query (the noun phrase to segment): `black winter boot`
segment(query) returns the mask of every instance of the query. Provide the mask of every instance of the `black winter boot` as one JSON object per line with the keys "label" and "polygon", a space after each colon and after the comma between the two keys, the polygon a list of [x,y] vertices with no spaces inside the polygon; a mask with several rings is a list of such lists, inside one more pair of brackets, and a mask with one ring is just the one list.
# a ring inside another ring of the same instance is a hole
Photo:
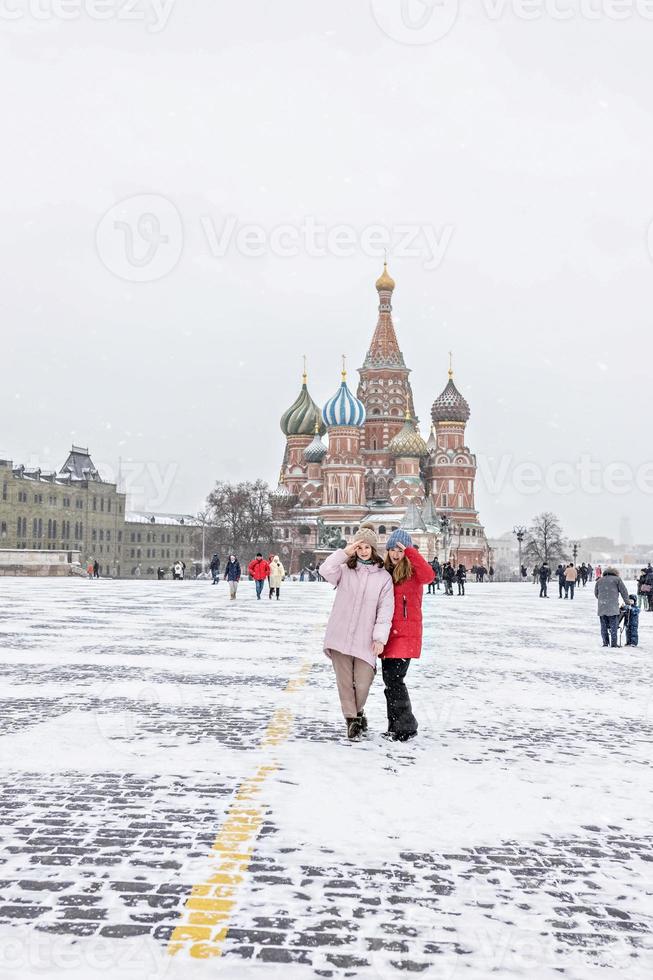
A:
{"label": "black winter boot", "polygon": [[365,733],[368,731],[368,720],[363,709],[361,709],[358,713],[357,717],[360,723],[362,732]]}
{"label": "black winter boot", "polygon": [[347,735],[349,740],[357,740],[361,737],[362,728],[360,719],[357,715],[357,717],[346,719],[347,725]]}

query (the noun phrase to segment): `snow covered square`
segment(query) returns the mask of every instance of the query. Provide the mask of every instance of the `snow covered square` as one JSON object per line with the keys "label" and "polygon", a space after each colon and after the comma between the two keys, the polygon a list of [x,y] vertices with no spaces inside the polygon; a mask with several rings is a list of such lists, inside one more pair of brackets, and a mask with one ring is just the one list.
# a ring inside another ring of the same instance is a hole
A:
{"label": "snow covered square", "polygon": [[314,977],[390,977],[415,974],[444,980],[650,978],[653,968],[652,736],[651,663],[653,616],[643,611],[638,649],[602,650],[591,585],[570,601],[538,599],[538,588],[530,584],[469,584],[466,597],[424,596],[425,641],[422,660],[411,665],[408,681],[421,732],[406,745],[383,740],[385,705],[379,671],[368,704],[370,732],[360,743],[347,743],[332,670],[320,647],[334,592],[326,583],[286,583],[279,601],[255,600],[253,583],[242,583],[235,603],[223,583],[3,579],[0,620],[1,740],[0,974],[3,978]]}

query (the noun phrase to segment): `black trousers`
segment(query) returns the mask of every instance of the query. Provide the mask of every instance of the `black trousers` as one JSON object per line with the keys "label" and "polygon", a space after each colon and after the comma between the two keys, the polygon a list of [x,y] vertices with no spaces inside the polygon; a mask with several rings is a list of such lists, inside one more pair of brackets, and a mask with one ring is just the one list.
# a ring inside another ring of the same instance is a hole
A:
{"label": "black trousers", "polygon": [[417,733],[418,723],[413,713],[410,698],[404,681],[410,664],[410,659],[403,659],[383,658],[382,663],[382,675],[384,681],[388,720],[388,731],[401,735],[411,735]]}

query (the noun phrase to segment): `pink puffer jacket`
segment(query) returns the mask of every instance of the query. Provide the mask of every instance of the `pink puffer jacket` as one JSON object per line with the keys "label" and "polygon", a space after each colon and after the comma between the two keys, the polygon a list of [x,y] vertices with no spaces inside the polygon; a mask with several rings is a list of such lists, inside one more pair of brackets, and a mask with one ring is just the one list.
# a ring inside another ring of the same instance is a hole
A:
{"label": "pink puffer jacket", "polygon": [[331,650],[359,658],[376,668],[376,658],[372,649],[372,642],[378,641],[385,645],[388,638],[394,610],[394,591],[392,577],[383,567],[358,563],[354,570],[347,566],[348,556],[343,548],[329,556],[320,566],[320,574],[329,582],[337,587],[335,600],[328,623],[323,647],[327,656]]}

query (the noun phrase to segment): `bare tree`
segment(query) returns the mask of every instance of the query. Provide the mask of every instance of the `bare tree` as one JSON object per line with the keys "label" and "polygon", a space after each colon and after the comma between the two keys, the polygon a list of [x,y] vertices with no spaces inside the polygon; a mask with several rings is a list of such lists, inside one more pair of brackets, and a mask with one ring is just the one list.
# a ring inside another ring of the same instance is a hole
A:
{"label": "bare tree", "polygon": [[551,512],[543,512],[535,517],[529,530],[525,550],[525,555],[540,564],[546,562],[550,564],[568,560],[567,542],[564,537],[561,525],[557,516]]}
{"label": "bare tree", "polygon": [[206,538],[209,550],[219,551],[232,550],[244,555],[257,550],[268,552],[272,545],[272,522],[269,501],[269,488],[267,483],[261,480],[253,482],[246,481],[235,484],[224,481],[217,481],[206,502],[207,519]]}

